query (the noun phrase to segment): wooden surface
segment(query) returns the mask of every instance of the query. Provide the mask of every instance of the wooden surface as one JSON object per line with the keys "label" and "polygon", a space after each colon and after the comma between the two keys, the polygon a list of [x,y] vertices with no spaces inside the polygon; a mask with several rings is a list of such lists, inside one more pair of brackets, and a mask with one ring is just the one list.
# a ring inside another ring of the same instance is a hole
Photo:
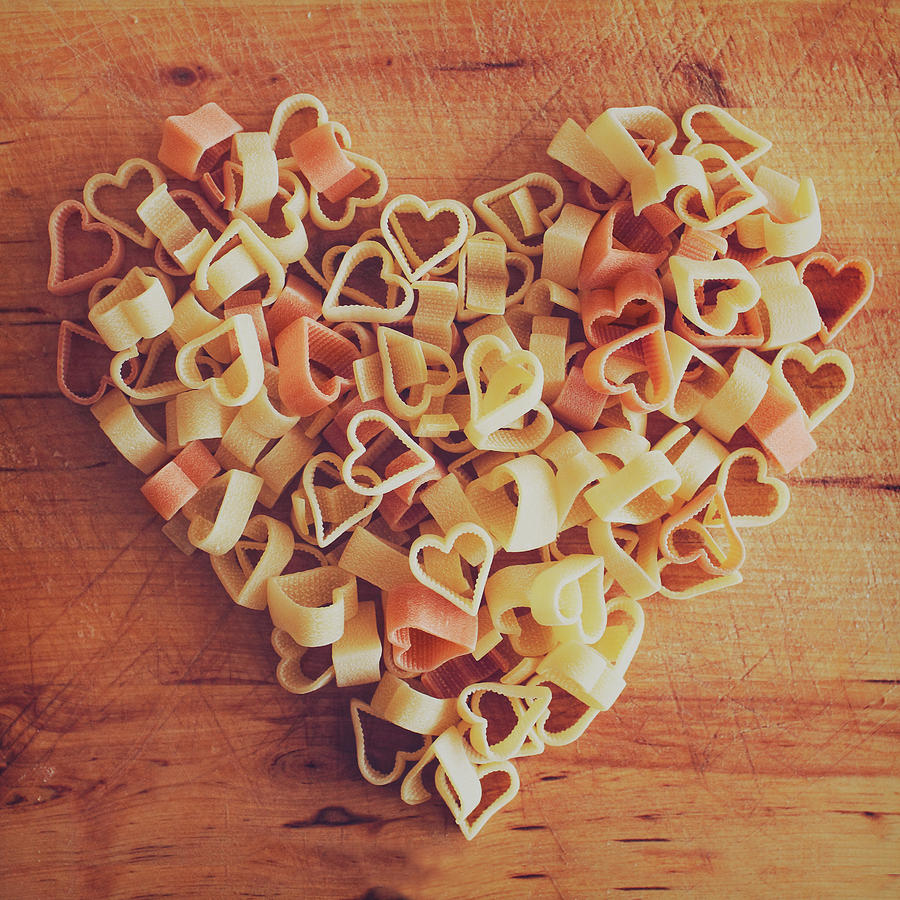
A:
{"label": "wooden surface", "polygon": [[[0,897],[290,896],[319,898],[638,897],[665,891],[703,896],[897,896],[900,891],[897,713],[898,589],[897,318],[897,3],[652,3],[647,6],[516,2],[465,4],[445,2],[173,7],[167,10],[100,3],[5,4],[0,17],[0,268]],[[879,276],[874,300],[837,342],[855,362],[858,385],[847,403],[815,433],[820,449],[790,480],[793,505],[777,526],[746,535],[749,553],[743,586],[691,603],[647,601],[647,632],[621,701],[576,744],[521,762],[522,796],[467,845],[439,802],[407,808],[392,788],[374,789],[356,773],[345,693],[294,697],[276,686],[266,616],[234,607],[203,560],[184,558],[169,544],[137,490],[143,477],[115,454],[88,411],[58,397],[54,376],[57,323],[85,313],[84,298],[56,300],[45,292],[48,213],[61,198],[77,197],[87,176],[156,150],[163,117],[216,99],[248,128],[265,128],[276,102],[294,91],[313,91],[389,174],[392,191],[465,199],[537,167],[557,172],[543,150],[568,114],[585,123],[609,105],[655,104],[676,115],[695,102],[721,103],[776,141],[768,163],[788,173],[812,175],[821,198],[825,249],[870,254]]]}

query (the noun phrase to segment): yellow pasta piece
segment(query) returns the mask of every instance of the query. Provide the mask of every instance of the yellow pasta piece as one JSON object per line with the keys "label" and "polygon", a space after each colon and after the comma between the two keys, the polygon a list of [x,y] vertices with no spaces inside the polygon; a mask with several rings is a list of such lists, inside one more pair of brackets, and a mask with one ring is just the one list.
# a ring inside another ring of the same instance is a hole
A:
{"label": "yellow pasta piece", "polygon": [[[285,285],[285,269],[276,257],[244,220],[238,218],[231,221],[197,266],[192,284],[192,291],[204,308],[211,311],[219,307],[232,295],[264,274],[268,279],[267,291],[260,301],[264,307],[275,302]],[[216,258],[235,238],[239,239],[238,245]]]}
{"label": "yellow pasta piece", "polygon": [[660,588],[657,542],[658,523],[638,527],[637,553],[635,559],[619,545],[612,525],[597,517],[588,524],[588,535],[592,551],[603,558],[605,566],[625,595],[635,600],[640,600],[650,596]]}
{"label": "yellow pasta piece", "polygon": [[706,431],[701,429],[694,435],[687,426],[679,425],[665,434],[654,446],[654,450],[664,453],[673,465],[681,480],[680,484],[674,493],[675,497],[683,501],[689,500],[710,476],[720,467],[728,455],[728,451],[722,444]]}
{"label": "yellow pasta piece", "polygon": [[[680,475],[662,452],[643,449],[647,442],[635,440],[638,436],[624,430],[606,428],[597,435],[608,443],[603,452],[621,463],[621,467],[610,473],[584,492],[584,498],[598,516],[605,521],[626,524],[645,524],[656,519],[671,508],[673,495],[680,485]],[[598,445],[596,441],[591,449],[598,453]],[[617,438],[617,446],[610,442]]]}
{"label": "yellow pasta piece", "polygon": [[[343,459],[333,452],[323,452],[310,457],[303,469],[301,487],[310,521],[313,525],[315,542],[321,547],[327,547],[339,537],[371,515],[381,502],[381,494],[366,498],[339,481]],[[320,470],[330,479],[338,482],[333,488],[316,486],[316,475]],[[374,472],[364,467],[357,467],[357,475],[368,478],[374,482],[377,478]],[[298,527],[298,533],[306,537],[305,529]],[[296,491],[291,499],[300,498],[300,491]],[[331,524],[332,528],[326,532],[326,522]]]}
{"label": "yellow pasta piece", "polygon": [[349,540],[342,552],[339,563],[341,568],[386,591],[414,580],[409,565],[408,553],[372,534],[364,528],[358,527],[353,530]]}
{"label": "yellow pasta piece", "polygon": [[191,521],[187,536],[193,545],[211,555],[223,555],[235,546],[243,533],[262,485],[262,479],[253,474],[238,470],[230,470],[206,483],[184,507],[185,514]]}
{"label": "yellow pasta piece", "polygon": [[[412,286],[406,279],[395,273],[393,258],[383,245],[375,241],[364,241],[354,245],[345,252],[332,282],[328,287],[322,306],[322,316],[329,321],[354,321],[385,324],[398,321],[408,315],[411,310],[415,297]],[[368,259],[381,259],[380,279],[387,285],[387,306],[383,305],[378,301],[354,288],[355,294],[345,286],[354,269]],[[361,302],[354,304],[339,304],[342,293],[351,297],[356,296]],[[398,288],[403,294],[402,302],[396,303]]]}
{"label": "yellow pasta piece", "polygon": [[[810,432],[814,429],[840,405],[851,392],[855,382],[855,375],[850,357],[845,353],[835,348],[828,348],[816,353],[808,346],[801,344],[792,344],[782,348],[773,361],[771,369],[771,382],[786,396],[795,398]],[[823,367],[832,367],[838,370],[842,377],[840,387],[818,406],[812,406],[805,396],[801,398],[802,391],[800,387],[787,377],[784,371],[784,364],[790,360],[800,364],[810,379]]]}
{"label": "yellow pasta piece", "polygon": [[282,437],[299,421],[299,417],[284,415],[278,392],[278,369],[264,362],[265,372],[263,388],[241,408],[224,433],[215,455],[217,460],[226,468],[233,467],[252,469],[260,455],[272,440]]}
{"label": "yellow pasta piece", "polygon": [[91,412],[97,420],[101,429],[123,456],[145,474],[149,475],[167,462],[171,457],[163,440],[133,407],[121,391],[114,389],[109,391],[98,401],[92,405]]}
{"label": "yellow pasta piece", "polygon": [[603,154],[597,145],[572,118],[566,120],[556,133],[547,150],[548,155],[599,187],[612,199],[621,191],[624,185],[624,180],[610,160]]}
{"label": "yellow pasta piece", "polygon": [[[660,173],[663,177],[658,180],[656,168],[647,158],[633,134],[653,140],[657,153],[670,150],[677,134],[674,122],[662,111],[654,107],[644,106],[628,108],[610,108],[594,120],[586,130],[587,137],[611,163],[622,178],[631,184],[635,216],[648,205],[661,201],[673,186],[690,182],[676,180],[670,184],[672,173],[668,171]],[[701,164],[693,160],[695,165],[686,175],[695,180],[706,177]],[[605,185],[600,185],[610,193]]]}
{"label": "yellow pasta piece", "polygon": [[[734,159],[735,165],[745,168],[756,161],[772,148],[772,142],[739,121],[726,110],[710,104],[698,104],[689,108],[683,113],[681,121],[682,130],[689,141],[682,152],[686,155],[694,155],[701,146],[712,143],[720,145],[733,157],[730,148],[735,144],[746,145],[748,149]],[[714,119],[717,126],[726,133],[727,141],[712,141],[699,135],[694,125],[694,121],[700,114]],[[725,173],[720,170],[709,174],[709,180],[714,183],[725,177]]]}
{"label": "yellow pasta piece", "polygon": [[[495,467],[489,472],[470,483],[464,491],[490,534],[507,550],[513,552],[535,549],[546,545],[556,538],[558,527],[556,511],[555,478],[549,465],[536,454],[516,458]],[[510,500],[509,489],[514,489],[517,495],[516,501]]]}
{"label": "yellow pasta piece", "polygon": [[[173,322],[169,329],[169,333],[172,338],[174,346],[179,349],[186,343],[209,333],[221,324],[222,320],[201,306],[192,292],[188,290],[173,306]],[[210,356],[219,362],[226,363],[233,361],[227,333],[217,338],[205,344],[204,349]]]}
{"label": "yellow pasta piece", "polygon": [[550,203],[545,207],[538,210],[538,216],[545,227],[549,227],[559,214],[564,202],[563,188],[558,181],[545,173],[534,172],[525,175],[510,183],[480,195],[473,202],[473,209],[491,230],[501,236],[511,251],[517,252],[527,256],[536,256],[542,253],[543,242],[527,243],[518,237],[509,224],[496,210],[495,206],[524,188],[537,188],[550,194]]}
{"label": "yellow pasta piece", "polygon": [[[473,523],[483,528],[483,524],[477,512],[466,496],[462,484],[455,474],[449,473],[422,490],[420,498],[441,531],[446,534],[456,526],[465,523]],[[461,533],[455,542],[461,555],[471,565],[480,565],[486,558],[486,548],[477,536]]]}
{"label": "yellow pasta piece", "polygon": [[426,735],[438,735],[448,728],[454,726],[459,719],[455,698],[447,699],[436,698],[417,690],[405,681],[386,671],[382,677],[369,704],[373,714],[385,720],[414,733]]}
{"label": "yellow pasta piece", "polygon": [[165,249],[187,274],[194,273],[202,258],[209,252],[214,242],[207,227],[198,232],[189,217],[170,196],[167,184],[163,181],[137,206],[136,213],[152,234],[158,238]]}
{"label": "yellow pasta piece", "polygon": [[332,657],[335,680],[338,687],[352,686],[377,682],[381,678],[380,663],[383,648],[377,626],[375,605],[374,601],[360,601],[358,605],[356,614],[345,622],[343,634],[332,645]]}
{"label": "yellow pasta piece", "polygon": [[578,288],[578,278],[584,248],[591,231],[599,218],[599,213],[571,204],[566,204],[557,219],[544,235],[541,278],[558,284],[568,289]]}
{"label": "yellow pasta piece", "polygon": [[[294,551],[294,537],[289,526],[281,521],[265,515],[258,515],[249,519],[243,531],[247,541],[239,540],[231,550],[224,554],[211,557],[212,568],[234,602],[247,608],[260,610],[266,608],[267,600],[266,582],[271,577],[279,575],[290,561]],[[246,549],[261,550],[261,554],[255,566],[250,566],[246,554]]]}
{"label": "yellow pasta piece", "polygon": [[560,731],[550,731],[547,727],[552,711],[552,700],[548,712],[537,724],[538,736],[547,744],[557,746],[570,743],[582,734],[598,712],[610,709],[625,687],[624,676],[638,648],[644,630],[644,614],[639,604],[630,598],[618,598],[608,604],[608,613],[623,612],[627,618],[627,624],[614,626],[592,647],[572,641],[560,644],[550,652],[538,666],[537,673],[528,683],[530,687],[551,683],[563,689],[586,705],[589,709],[570,726]]}
{"label": "yellow pasta piece", "polygon": [[593,453],[588,450],[583,440],[572,432],[566,431],[542,448],[540,455],[549,461],[555,469],[557,510],[558,520],[561,524],[560,531],[571,525],[568,519],[576,502],[588,486],[610,474],[610,467],[605,464]]}
{"label": "yellow pasta piece", "polygon": [[[412,194],[403,194],[394,198],[386,204],[382,212],[380,221],[381,229],[388,247],[398,262],[403,272],[410,282],[418,281],[463,247],[470,231],[468,209],[458,201],[446,199],[428,203]],[[457,221],[456,232],[449,236],[442,249],[438,250],[429,258],[414,266],[415,260],[410,260],[395,232],[394,216],[399,213],[416,213],[427,221],[431,221],[442,213],[450,213]]]}
{"label": "yellow pasta piece", "polygon": [[[467,737],[475,752],[488,761],[499,761],[542,752],[544,746],[534,734],[534,725],[545,715],[552,697],[550,689],[544,686],[533,687],[492,682],[471,684],[461,692],[457,700],[457,709],[463,722],[468,726]],[[493,741],[489,740],[489,720],[482,714],[481,701],[486,695],[497,695],[507,700],[515,714],[515,725],[502,739]]]}
{"label": "yellow pasta piece", "polygon": [[300,645],[285,631],[274,627],[271,637],[272,648],[278,653],[280,660],[276,670],[276,679],[283,688],[294,694],[307,694],[317,691],[334,680],[335,674],[333,665],[327,667],[315,678],[308,677],[302,668],[302,661],[309,649]]}
{"label": "yellow pasta piece", "polygon": [[238,412],[238,408],[222,406],[206,389],[190,389],[178,394],[166,403],[167,421],[167,445],[171,451],[182,447],[194,440],[220,439]]}
{"label": "yellow pasta piece", "polygon": [[781,348],[789,344],[803,342],[817,335],[822,326],[821,318],[814,298],[810,290],[801,282],[797,271],[788,259],[778,263],[763,265],[753,269],[753,276],[762,291],[759,307],[762,328],[765,339],[759,349],[763,351]]}
{"label": "yellow pasta piece", "polygon": [[[422,773],[427,765],[434,760],[451,772],[451,777],[462,809],[466,816],[477,807],[481,794],[477,773],[471,761],[463,738],[459,730],[451,722],[431,743],[405,777],[401,786],[401,797],[408,805],[416,805],[429,799],[432,795],[425,787],[422,777]],[[454,713],[456,705],[454,700]]]}
{"label": "yellow pasta piece", "polygon": [[[393,329],[382,327],[377,332],[378,351],[381,364],[382,394],[391,413],[399,418],[410,420],[423,416],[435,398],[446,395],[456,386],[458,373],[456,365],[449,353],[434,345],[424,343]],[[409,400],[404,400],[402,393],[412,388]],[[416,395],[419,400],[410,402]]]}
{"label": "yellow pasta piece", "polygon": [[[344,481],[350,489],[366,496],[376,496],[384,494],[419,478],[434,467],[435,461],[419,444],[406,434],[391,417],[377,409],[364,409],[354,415],[347,426],[347,438],[351,451],[343,460],[341,471]],[[361,425],[378,422],[388,431],[416,457],[417,462],[400,470],[387,478],[368,484],[361,483],[353,473],[358,461],[366,452],[366,445],[359,437],[357,432]]]}
{"label": "yellow pasta piece", "polygon": [[525,238],[529,238],[542,233],[546,228],[529,186],[522,186],[510,193],[509,201],[517,215]]}
{"label": "yellow pasta piece", "polygon": [[116,353],[131,347],[143,338],[152,338],[167,330],[173,323],[172,307],[163,285],[158,278],[146,274],[138,267],[134,267],[126,275],[107,295],[94,304],[89,311],[88,318],[106,344]]}
{"label": "yellow pasta piece", "polygon": [[301,426],[297,425],[292,428],[274,444],[270,450],[258,459],[253,471],[263,479],[263,483],[258,500],[262,505],[270,508],[275,504],[289,483],[313,456],[318,445],[318,438],[307,436]]}
{"label": "yellow pasta piece", "polygon": [[278,195],[285,199],[280,211],[283,227],[276,225],[277,236],[267,232],[244,210],[237,208],[232,211],[233,218],[245,222],[249,229],[284,267],[301,260],[308,250],[308,238],[303,222],[309,206],[309,201],[303,185],[297,176],[285,169],[278,169]]}
{"label": "yellow pasta piece", "polygon": [[742,584],[743,578],[739,571],[712,575],[704,571],[696,564],[680,564],[664,558],[658,561],[662,579],[658,592],[667,599],[680,600],[688,600],[703,596],[726,587]]}
{"label": "yellow pasta piece", "polygon": [[505,312],[509,275],[506,262],[507,249],[503,239],[498,235],[489,232],[470,237],[463,246],[460,256],[460,266],[465,268],[465,289],[464,304],[467,311],[480,315],[501,315]]}
{"label": "yellow pasta piece", "polygon": [[236,201],[234,209],[242,212],[256,222],[265,222],[269,216],[270,205],[278,190],[279,181],[278,164],[268,132],[251,132],[241,131],[232,136],[231,159],[242,166],[241,195]]}
{"label": "yellow pasta piece", "polygon": [[318,647],[334,643],[343,635],[346,621],[352,619],[357,613],[357,584],[354,575],[334,566],[321,566],[306,571],[272,577],[266,582],[269,613],[275,626],[287,632],[295,642],[305,647]]}
{"label": "yellow pasta piece", "polygon": [[813,181],[807,177],[798,182],[765,166],[759,166],[754,179],[754,185],[766,196],[766,209],[762,212],[745,216],[736,222],[737,238],[743,246],[752,249],[765,247],[770,255],[778,257],[789,257],[809,252],[821,239],[821,220],[818,200]]}
{"label": "yellow pasta piece", "polygon": [[572,640],[588,643],[598,641],[606,627],[607,614],[604,594],[603,561],[601,557],[585,554],[574,554],[547,565],[535,576],[527,595],[534,620],[542,625],[552,627],[555,639],[560,642]]}
{"label": "yellow pasta piece", "polygon": [[[680,256],[672,256],[669,261],[669,270],[672,276],[679,308],[686,319],[704,332],[718,336],[725,335],[733,329],[738,321],[738,315],[752,309],[760,299],[760,286],[753,275],[739,262],[733,259],[695,260]],[[704,299],[704,282],[737,284],[716,291],[712,311],[704,314],[698,307],[698,297]]]}
{"label": "yellow pasta piece", "polygon": [[[539,402],[543,387],[543,373],[540,362],[534,354],[524,350],[510,350],[502,340],[492,335],[482,335],[470,343],[464,354],[463,369],[469,389],[471,408],[470,419],[465,428],[466,435],[475,446],[484,449],[490,434],[512,425],[518,417],[536,408]],[[483,392],[481,386],[483,374],[486,378],[486,387]]]}
{"label": "yellow pasta piece", "polygon": [[724,367],[728,376],[716,393],[699,408],[694,417],[696,423],[723,442],[730,441],[737,429],[744,425],[761,402],[768,388],[770,369],[767,363],[751,351],[741,348],[726,362]]}
{"label": "yellow pasta piece", "polygon": [[[702,164],[707,178],[710,183],[727,179],[726,184],[737,184],[718,199],[711,191],[699,190],[690,185],[681,188],[675,196],[673,203],[674,212],[688,227],[699,230],[710,231],[731,226],[745,216],[765,206],[766,198],[762,191],[756,186],[725,150],[715,145],[701,145],[695,149],[691,156]],[[695,200],[699,197],[703,215],[694,212]]]}
{"label": "yellow pasta piece", "polygon": [[[253,320],[249,314],[242,313],[226,319],[209,332],[185,343],[177,352],[174,370],[185,387],[197,389],[206,387],[217,401],[225,406],[241,406],[257,395],[263,386],[265,373],[261,350]],[[221,376],[204,378],[197,365],[196,357],[199,351],[211,341],[227,334],[233,332],[237,347],[237,356]]]}
{"label": "yellow pasta piece", "polygon": [[[694,418],[701,407],[715,394],[728,378],[728,374],[723,366],[713,357],[698,349],[674,332],[666,331],[665,337],[673,372],[673,382],[677,387],[670,400],[660,411],[675,422],[682,423]],[[689,378],[688,373],[693,363],[697,363],[692,370]]]}
{"label": "yellow pasta piece", "polygon": [[453,343],[452,328],[459,299],[458,287],[452,283],[433,280],[418,282],[414,285],[417,295],[416,307],[412,322],[413,335],[416,339],[435,345],[447,352],[451,352]]}

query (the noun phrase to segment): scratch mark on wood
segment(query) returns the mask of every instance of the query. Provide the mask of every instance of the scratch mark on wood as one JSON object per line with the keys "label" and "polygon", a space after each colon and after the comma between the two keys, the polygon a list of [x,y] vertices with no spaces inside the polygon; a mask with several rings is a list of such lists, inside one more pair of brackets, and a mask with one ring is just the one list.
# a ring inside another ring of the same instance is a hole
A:
{"label": "scratch mark on wood", "polygon": [[369,824],[379,821],[378,817],[369,815],[352,813],[343,806],[327,806],[317,811],[315,815],[305,820],[294,820],[283,823],[282,827],[292,829],[299,829],[323,827],[329,828],[350,826],[364,824]]}
{"label": "scratch mark on wood", "polygon": [[670,839],[666,838],[628,838],[626,839],[613,839],[618,843],[657,843],[670,842]]}
{"label": "scratch mark on wood", "polygon": [[455,72],[468,72],[489,71],[501,69],[516,69],[525,66],[525,60],[518,58],[517,59],[497,61],[480,61],[466,62],[450,65],[443,65],[435,66],[436,71]]}

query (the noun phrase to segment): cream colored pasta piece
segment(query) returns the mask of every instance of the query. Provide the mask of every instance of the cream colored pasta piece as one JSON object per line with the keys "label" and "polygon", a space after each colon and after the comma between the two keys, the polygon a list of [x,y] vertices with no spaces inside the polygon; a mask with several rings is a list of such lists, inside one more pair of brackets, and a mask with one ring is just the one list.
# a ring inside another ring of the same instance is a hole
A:
{"label": "cream colored pasta piece", "polygon": [[101,429],[123,456],[145,474],[149,475],[169,460],[170,454],[164,441],[134,408],[120,390],[110,389],[99,401],[92,405],[91,412],[97,420]]}
{"label": "cream colored pasta piece", "polygon": [[[265,515],[258,515],[249,519],[243,530],[243,535],[248,541],[239,540],[231,550],[224,554],[211,557],[211,564],[217,576],[234,602],[247,608],[259,610],[266,608],[267,600],[267,580],[280,574],[290,561],[294,551],[294,536],[289,526],[281,521]],[[262,551],[255,566],[251,566],[246,555],[246,548]]]}
{"label": "cream colored pasta piece", "polygon": [[223,555],[233,548],[240,538],[249,519],[255,502],[262,485],[262,479],[255,475],[239,470],[230,470],[208,482],[185,506],[185,514],[192,521],[187,536],[196,547],[212,555]]}
{"label": "cream colored pasta piece", "polygon": [[279,178],[277,159],[268,132],[239,132],[232,136],[231,159],[242,166],[241,189],[240,196],[236,199],[233,209],[239,210],[256,222],[265,222],[269,215],[270,205],[278,190]]}
{"label": "cream colored pasta piece", "polygon": [[[380,223],[382,232],[389,248],[398,262],[401,269],[411,283],[417,281],[462,248],[469,234],[468,209],[457,200],[439,200],[428,203],[413,194],[402,194],[389,201],[382,211]],[[395,214],[416,213],[429,222],[442,213],[449,213],[456,219],[457,225],[455,232],[449,236],[443,247],[418,265],[414,265],[398,239],[392,220]]]}
{"label": "cream colored pasta piece", "polygon": [[[285,268],[245,221],[235,218],[228,225],[197,266],[192,284],[192,291],[203,306],[211,311],[222,305],[226,299],[264,274],[268,279],[268,289],[261,301],[264,307],[274,303],[285,285]],[[236,237],[240,242],[231,249],[225,250]]]}
{"label": "cream colored pasta piece", "polygon": [[[543,746],[534,733],[534,725],[545,715],[552,697],[550,689],[545,686],[534,686],[512,685],[495,682],[473,683],[462,691],[457,700],[457,709],[464,724],[468,726],[466,736],[476,753],[488,761],[497,761],[542,752]],[[500,740],[489,740],[489,718],[482,713],[481,700],[488,695],[500,696],[507,700],[515,715],[515,724]]]}
{"label": "cream colored pasta piece", "polygon": [[342,551],[339,564],[341,568],[386,591],[414,580],[410,570],[408,554],[396,546],[372,534],[363,527],[358,527],[353,530],[350,539]]}
{"label": "cream colored pasta piece", "polygon": [[[518,457],[495,467],[488,473],[472,482],[465,489],[466,495],[490,534],[509,552],[531,550],[544,546],[554,540],[558,530],[554,474],[549,465],[536,454]],[[517,502],[510,499],[507,486],[516,488]]]}
{"label": "cream colored pasta piece", "polygon": [[136,213],[152,234],[157,237],[165,249],[187,274],[192,274],[214,243],[208,228],[198,231],[187,214],[181,208],[170,195],[166,183],[161,183],[137,206]]}
{"label": "cream colored pasta piece", "polygon": [[716,393],[699,408],[694,418],[697,423],[721,441],[730,441],[737,429],[744,425],[763,399],[769,383],[770,368],[764,360],[751,351],[741,348],[725,364],[727,378]]}
{"label": "cream colored pasta piece", "polygon": [[757,267],[753,271],[753,277],[761,289],[760,315],[765,341],[759,346],[762,351],[779,349],[789,344],[803,342],[818,334],[823,325],[812,293],[800,280],[797,271],[789,260]]}
{"label": "cream colored pasta piece", "polygon": [[[201,306],[192,292],[188,290],[173,306],[173,322],[169,329],[169,333],[172,338],[174,346],[179,349],[186,343],[209,333],[221,324],[222,320]],[[233,358],[230,347],[227,334],[222,334],[217,338],[204,344],[204,351],[219,362],[224,363],[231,362]]]}
{"label": "cream colored pasta piece", "polygon": [[374,601],[360,601],[358,605],[356,614],[345,622],[343,635],[332,644],[332,658],[336,684],[339,688],[377,682],[381,678],[380,663],[383,648],[377,625],[375,605]]}
{"label": "cream colored pasta piece", "polygon": [[[223,321],[209,332],[185,343],[178,351],[175,362],[175,372],[186,388],[207,388],[218,402],[226,406],[240,406],[250,401],[262,389],[265,376],[264,363],[252,318],[246,314],[238,314]],[[197,354],[208,342],[233,332],[237,344],[237,356],[219,377],[204,378],[197,365]]]}
{"label": "cream colored pasta piece", "polygon": [[[469,614],[475,615],[479,607],[494,554],[493,540],[484,528],[472,522],[462,522],[453,526],[444,537],[430,534],[422,534],[412,542],[409,552],[409,565],[413,576],[424,585]],[[474,540],[482,546],[478,554],[483,560],[475,567],[474,584],[470,584],[458,566],[462,552],[455,547],[465,541],[470,547]],[[454,567],[459,573],[454,583],[444,573],[447,569],[441,565],[449,559],[456,561],[447,574],[454,575]]]}
{"label": "cream colored pasta piece", "polygon": [[317,647],[332,644],[343,635],[346,621],[356,616],[358,602],[355,576],[331,565],[305,571],[272,577],[266,582],[268,607],[274,626],[286,631],[302,647]]}
{"label": "cream colored pasta piece", "polygon": [[675,491],[674,496],[681,501],[688,501],[706,481],[722,464],[728,455],[727,449],[709,433],[701,428],[695,435],[687,426],[679,425],[665,434],[654,446],[653,450],[663,452],[673,465],[681,480],[679,487]]}
{"label": "cream colored pasta piece", "polygon": [[762,212],[745,216],[736,222],[738,239],[743,246],[751,249],[763,247],[774,257],[790,257],[805,253],[815,247],[821,237],[821,220],[818,200],[813,181],[807,177],[799,182],[765,166],[759,166],[754,179],[754,185],[766,196],[766,209]]}
{"label": "cream colored pasta piece", "polygon": [[115,174],[101,173],[94,175],[86,182],[83,190],[84,204],[88,211],[99,221],[108,225],[138,245],[147,248],[153,247],[155,235],[147,228],[141,234],[131,225],[102,211],[97,204],[96,194],[103,187],[126,188],[136,173],[143,172],[149,175],[154,190],[165,183],[165,175],[159,167],[145,159],[133,158],[121,164]]}
{"label": "cream colored pasta piece", "polygon": [[262,478],[264,483],[257,501],[270,509],[275,504],[289,483],[312,457],[318,446],[318,438],[308,436],[300,425],[296,425],[285,434],[255,463],[254,472]]}
{"label": "cream colored pasta piece", "polygon": [[172,308],[164,287],[158,278],[145,274],[141,268],[134,267],[112,290],[89,310],[88,319],[109,347],[116,352],[129,348],[142,339],[154,337],[167,330],[173,323]]}
{"label": "cream colored pasta piece", "polygon": [[[550,194],[550,202],[546,207],[539,209],[538,214],[545,227],[549,227],[559,214],[564,202],[564,191],[558,181],[545,173],[534,172],[523,176],[510,183],[480,195],[473,202],[473,209],[491,230],[501,236],[511,251],[517,252],[528,256],[536,256],[542,253],[542,242],[533,239],[528,243],[517,235],[512,229],[509,222],[497,211],[496,206],[523,188],[536,188]],[[518,215],[515,223],[520,224]]]}

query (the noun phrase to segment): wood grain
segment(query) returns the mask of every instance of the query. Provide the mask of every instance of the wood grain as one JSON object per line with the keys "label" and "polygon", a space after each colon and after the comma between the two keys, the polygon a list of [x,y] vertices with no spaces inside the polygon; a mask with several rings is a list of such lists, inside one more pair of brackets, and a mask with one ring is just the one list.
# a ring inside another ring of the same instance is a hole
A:
{"label": "wood grain", "polygon": [[[48,3],[38,8],[16,1],[0,11],[0,210],[0,882],[0,897],[300,896],[318,898],[645,897],[661,891],[706,896],[897,896],[900,882],[897,718],[898,594],[897,314],[898,6],[889,2],[554,3],[364,2],[343,5]],[[792,509],[774,528],[749,534],[744,585],[695,603],[647,602],[648,629],[621,701],[575,745],[521,762],[522,796],[468,845],[438,803],[406,808],[392,789],[374,789],[356,774],[346,695],[333,691],[298,699],[276,686],[265,617],[231,605],[205,563],[175,552],[137,491],[142,476],[116,455],[89,414],[57,396],[53,369],[58,321],[84,315],[84,298],[55,299],[46,292],[48,213],[61,198],[78,196],[86,178],[135,155],[154,156],[164,116],[216,99],[248,128],[265,128],[276,102],[298,89],[315,93],[389,173],[392,192],[471,198],[529,170],[553,166],[543,153],[555,129],[569,114],[585,123],[608,105],[655,104],[676,114],[694,102],[720,103],[775,140],[770,165],[814,178],[821,199],[826,250],[870,254],[879,275],[874,299],[837,342],[854,359],[859,383],[848,402],[815,433],[820,449],[791,480]]]}

